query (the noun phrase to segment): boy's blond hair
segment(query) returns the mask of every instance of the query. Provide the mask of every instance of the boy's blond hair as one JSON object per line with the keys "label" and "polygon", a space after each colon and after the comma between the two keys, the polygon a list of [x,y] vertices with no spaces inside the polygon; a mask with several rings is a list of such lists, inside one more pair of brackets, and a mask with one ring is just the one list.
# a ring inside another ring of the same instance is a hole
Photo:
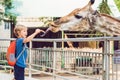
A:
{"label": "boy's blond hair", "polygon": [[22,30],[27,29],[27,27],[23,25],[16,25],[14,29],[14,33],[16,37],[20,36],[17,34]]}

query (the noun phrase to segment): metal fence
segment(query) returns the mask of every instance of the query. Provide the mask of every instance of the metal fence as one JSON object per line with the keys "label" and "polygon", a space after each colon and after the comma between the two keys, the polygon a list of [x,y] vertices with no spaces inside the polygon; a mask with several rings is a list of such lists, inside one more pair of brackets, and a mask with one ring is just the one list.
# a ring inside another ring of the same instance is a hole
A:
{"label": "metal fence", "polygon": [[[57,78],[61,78],[61,80],[72,80],[67,78],[66,78],[61,74],[67,74],[71,75],[78,76],[78,80],[82,79],[85,80],[118,80],[120,79],[119,76],[119,55],[116,55],[116,56],[112,53],[110,51],[110,42],[113,41],[119,41],[120,39],[120,37],[97,37],[95,38],[80,38],[62,39],[33,39],[29,44],[29,56],[27,60],[29,73],[28,73],[30,77],[32,77],[33,71],[46,73],[47,74],[52,75],[54,80],[57,80]],[[59,42],[63,42],[70,41],[76,42],[91,41],[104,41],[104,48],[102,52],[98,52],[92,51],[92,52],[86,49],[86,51],[80,51],[80,49],[58,48],[56,47],[56,43]],[[36,41],[38,42],[40,41],[53,42],[54,46],[53,48],[32,48],[32,41]],[[8,45],[7,46],[1,45],[0,48],[0,65],[3,66],[7,65],[6,62],[3,62],[6,60],[5,55]],[[0,43],[3,42],[12,40],[14,39],[0,39]],[[118,62],[118,64],[116,64],[114,63],[115,59],[117,59],[116,62]]]}

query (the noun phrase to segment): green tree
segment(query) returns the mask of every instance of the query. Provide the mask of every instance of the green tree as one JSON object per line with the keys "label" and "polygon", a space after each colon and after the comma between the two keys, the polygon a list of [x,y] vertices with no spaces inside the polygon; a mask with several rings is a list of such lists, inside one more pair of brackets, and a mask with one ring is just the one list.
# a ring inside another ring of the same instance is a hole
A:
{"label": "green tree", "polygon": [[99,8],[100,13],[111,14],[112,13],[107,3],[107,0],[102,0],[102,3],[100,3]]}
{"label": "green tree", "polygon": [[4,0],[3,4],[5,7],[5,17],[6,17],[11,20],[15,23],[16,23],[16,18],[19,14],[20,13],[16,11],[16,8],[21,5],[21,2],[18,0]]}
{"label": "green tree", "polygon": [[[1,25],[1,20],[3,20],[4,15],[4,11],[2,10],[0,10],[0,23]],[[3,6],[3,2],[5,1],[1,0],[0,1],[0,6]]]}
{"label": "green tree", "polygon": [[120,12],[120,0],[114,0],[119,10]]}

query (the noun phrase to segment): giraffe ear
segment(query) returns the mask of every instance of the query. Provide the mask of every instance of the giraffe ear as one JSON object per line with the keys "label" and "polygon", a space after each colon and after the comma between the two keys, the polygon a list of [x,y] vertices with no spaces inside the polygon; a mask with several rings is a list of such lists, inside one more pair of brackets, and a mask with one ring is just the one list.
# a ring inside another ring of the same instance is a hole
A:
{"label": "giraffe ear", "polygon": [[94,4],[95,0],[90,0],[86,6],[84,7],[89,7]]}
{"label": "giraffe ear", "polygon": [[91,4],[94,4],[95,0],[90,0]]}
{"label": "giraffe ear", "polygon": [[94,15],[99,14],[99,13],[96,9],[92,14]]}

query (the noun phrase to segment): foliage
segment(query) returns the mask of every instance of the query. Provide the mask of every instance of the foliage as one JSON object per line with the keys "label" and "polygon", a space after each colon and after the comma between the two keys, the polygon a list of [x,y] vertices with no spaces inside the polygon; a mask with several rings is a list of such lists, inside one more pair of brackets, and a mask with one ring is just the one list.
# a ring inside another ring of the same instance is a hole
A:
{"label": "foliage", "polygon": [[102,0],[102,3],[100,3],[99,8],[100,13],[111,14],[112,13],[107,3],[107,0]]}
{"label": "foliage", "polygon": [[44,23],[45,24],[41,26],[47,27],[49,24],[53,19],[52,17],[40,17],[40,19],[39,17],[40,21]]}
{"label": "foliage", "polygon": [[120,0],[114,0],[119,10],[120,12]]}
{"label": "foliage", "polygon": [[[2,19],[3,21],[4,14],[3,10],[0,10],[0,26],[1,24]],[[0,6],[3,6],[3,2],[4,1],[0,0]]]}
{"label": "foliage", "polygon": [[4,3],[3,3],[5,6],[5,10],[6,8],[9,9],[13,8],[12,4],[12,0],[4,0]]}
{"label": "foliage", "polygon": [[41,19],[39,20],[45,24],[42,26],[47,27],[48,27],[49,23],[56,20],[57,19],[61,18],[59,17],[42,17],[38,18]]}
{"label": "foliage", "polygon": [[6,17],[14,22],[15,25],[16,23],[16,18],[19,14],[16,10],[17,6],[19,6],[20,1],[16,0],[18,1],[14,0],[4,0],[3,6],[4,4],[5,8],[5,17]]}

